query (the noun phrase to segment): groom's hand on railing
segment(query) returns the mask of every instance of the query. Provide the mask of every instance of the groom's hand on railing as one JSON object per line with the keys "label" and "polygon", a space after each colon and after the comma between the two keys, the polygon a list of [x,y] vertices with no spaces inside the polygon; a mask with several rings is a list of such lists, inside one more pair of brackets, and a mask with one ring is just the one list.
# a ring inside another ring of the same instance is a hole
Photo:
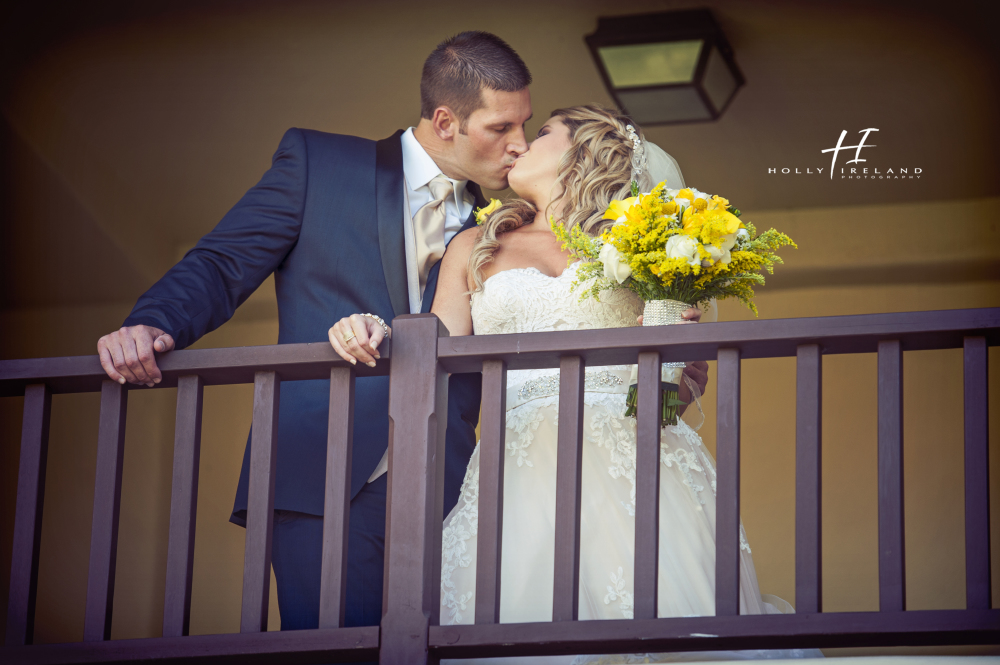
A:
{"label": "groom's hand on railing", "polygon": [[123,384],[127,381],[134,384],[143,384],[150,387],[161,381],[162,375],[156,363],[154,351],[163,353],[172,350],[175,344],[173,338],[162,330],[151,326],[139,325],[124,328],[99,338],[97,346],[102,366],[111,379]]}

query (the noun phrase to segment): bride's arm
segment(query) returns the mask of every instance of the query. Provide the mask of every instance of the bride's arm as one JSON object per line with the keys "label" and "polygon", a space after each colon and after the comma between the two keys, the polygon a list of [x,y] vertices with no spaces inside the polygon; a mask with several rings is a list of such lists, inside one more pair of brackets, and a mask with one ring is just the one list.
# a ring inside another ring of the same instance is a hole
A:
{"label": "bride's arm", "polygon": [[430,311],[439,317],[448,329],[451,336],[460,336],[473,334],[468,277],[468,263],[479,229],[473,228],[462,232],[455,236],[449,244],[442,261],[434,300]]}

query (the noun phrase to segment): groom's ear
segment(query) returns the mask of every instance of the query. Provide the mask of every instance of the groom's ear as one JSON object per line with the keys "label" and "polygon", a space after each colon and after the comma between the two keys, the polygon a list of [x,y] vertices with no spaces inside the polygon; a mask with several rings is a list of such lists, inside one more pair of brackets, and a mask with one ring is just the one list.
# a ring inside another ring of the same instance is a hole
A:
{"label": "groom's ear", "polygon": [[441,106],[435,109],[431,122],[434,133],[441,141],[452,141],[460,131],[460,123],[455,113],[448,106]]}

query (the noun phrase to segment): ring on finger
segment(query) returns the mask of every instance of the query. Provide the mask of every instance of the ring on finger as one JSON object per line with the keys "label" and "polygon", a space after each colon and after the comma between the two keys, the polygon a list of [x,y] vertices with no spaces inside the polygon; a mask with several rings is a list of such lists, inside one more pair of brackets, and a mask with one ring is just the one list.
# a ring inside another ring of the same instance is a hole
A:
{"label": "ring on finger", "polygon": [[350,342],[350,340],[356,337],[356,334],[352,331],[342,337],[345,344],[349,342]]}

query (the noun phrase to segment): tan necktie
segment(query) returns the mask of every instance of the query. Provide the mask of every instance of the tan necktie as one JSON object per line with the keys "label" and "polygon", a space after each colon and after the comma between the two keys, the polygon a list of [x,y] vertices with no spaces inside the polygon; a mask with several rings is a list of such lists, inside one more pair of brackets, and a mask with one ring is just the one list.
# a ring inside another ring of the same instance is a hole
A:
{"label": "tan necktie", "polygon": [[444,233],[446,220],[446,212],[445,201],[453,194],[453,183],[440,173],[427,184],[434,199],[419,209],[413,218],[416,259],[419,276],[420,291],[422,296],[427,280],[428,274],[435,263],[444,255],[445,249]]}

